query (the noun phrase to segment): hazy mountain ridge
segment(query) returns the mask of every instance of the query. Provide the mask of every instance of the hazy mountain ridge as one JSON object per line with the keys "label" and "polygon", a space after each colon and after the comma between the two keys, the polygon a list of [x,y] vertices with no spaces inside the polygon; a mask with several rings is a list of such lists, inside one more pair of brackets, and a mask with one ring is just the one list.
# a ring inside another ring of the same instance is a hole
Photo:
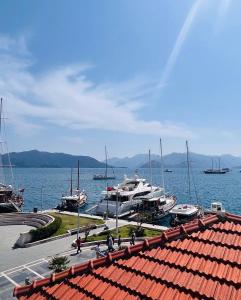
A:
{"label": "hazy mountain ridge", "polygon": [[[212,158],[213,160],[213,167],[217,169],[219,159],[220,157],[221,164],[221,168],[224,167],[234,168],[235,167],[241,166],[241,157],[237,157],[232,155],[226,154],[219,156],[204,155],[195,153],[190,153],[190,160],[193,167],[206,168],[211,168],[212,164]],[[148,154],[140,154],[130,157],[109,159],[108,163],[114,166],[119,167],[144,168],[149,167],[149,159]],[[186,167],[186,153],[172,153],[163,156],[164,167]],[[161,167],[161,159],[159,155],[151,155],[152,167]]]}
{"label": "hazy mountain ridge", "polygon": [[[73,155],[62,153],[53,153],[35,150],[29,150],[31,151],[15,152],[9,153],[11,164],[16,167],[29,168],[33,167],[38,168],[65,168],[77,167],[77,161],[80,160],[80,168],[101,168],[105,167],[105,164],[89,156],[83,156]],[[5,165],[9,165],[8,157],[7,153],[2,156],[3,164]]]}

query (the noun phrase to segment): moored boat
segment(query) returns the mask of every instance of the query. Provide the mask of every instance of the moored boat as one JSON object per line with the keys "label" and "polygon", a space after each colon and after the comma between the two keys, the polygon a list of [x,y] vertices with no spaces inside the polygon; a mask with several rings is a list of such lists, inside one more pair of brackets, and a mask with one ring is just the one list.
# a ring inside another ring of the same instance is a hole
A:
{"label": "moored boat", "polygon": [[72,183],[72,168],[71,171],[71,180],[70,191],[70,195],[63,195],[61,198],[61,202],[56,208],[60,210],[63,210],[77,212],[79,208],[83,207],[86,204],[87,200],[87,194],[83,191],[80,190],[80,185],[79,166],[79,159],[78,162],[78,172],[77,187],[73,192]]}
{"label": "moored boat", "polygon": [[102,191],[102,198],[96,206],[94,207],[92,212],[98,215],[116,216],[117,213],[119,217],[122,217],[132,213],[136,208],[137,206],[141,204],[142,200],[139,199],[140,196],[143,196],[158,188],[153,186],[144,179],[139,177],[136,173],[133,178],[129,178],[126,176],[124,176],[124,181],[116,186],[112,187],[107,187],[106,191]]}
{"label": "moored boat", "polygon": [[[4,176],[4,172],[1,172],[0,185],[0,213],[16,212],[21,211],[21,208],[24,202],[23,199],[23,195],[24,189],[17,190],[11,185],[7,184],[5,179]],[[9,154],[8,152],[8,164],[6,165],[5,166],[2,162],[2,152],[0,155],[0,168],[7,168],[11,170],[11,173],[13,177],[13,173],[12,166]],[[0,135],[2,139],[2,123],[4,119],[2,118],[3,110],[3,100],[1,97],[0,102]],[[3,149],[6,142],[1,139],[0,143],[2,144],[0,149]]]}

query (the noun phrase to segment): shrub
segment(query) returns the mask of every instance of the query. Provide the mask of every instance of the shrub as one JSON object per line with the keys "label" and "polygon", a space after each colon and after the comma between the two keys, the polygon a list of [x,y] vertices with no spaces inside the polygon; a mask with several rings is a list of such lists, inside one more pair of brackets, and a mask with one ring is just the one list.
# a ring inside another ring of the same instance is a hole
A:
{"label": "shrub", "polygon": [[44,239],[49,237],[56,232],[59,228],[62,222],[62,219],[59,217],[55,217],[55,220],[47,226],[36,229],[30,230],[30,232],[32,236],[32,241],[30,242],[33,242]]}
{"label": "shrub", "polygon": [[68,264],[70,261],[67,256],[54,256],[49,263],[49,269],[55,270],[53,271],[56,272],[60,272],[66,269],[67,269],[68,265]]}

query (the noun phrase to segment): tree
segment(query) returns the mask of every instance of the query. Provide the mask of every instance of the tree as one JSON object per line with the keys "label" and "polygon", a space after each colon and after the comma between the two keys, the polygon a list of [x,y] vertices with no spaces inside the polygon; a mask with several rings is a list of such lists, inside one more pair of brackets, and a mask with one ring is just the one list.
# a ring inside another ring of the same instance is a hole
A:
{"label": "tree", "polygon": [[69,261],[70,262],[67,256],[57,256],[57,255],[53,257],[49,263],[49,269],[54,270],[54,272],[60,272],[66,269],[67,269],[68,265]]}
{"label": "tree", "polygon": [[93,227],[89,224],[87,224],[84,228],[85,241],[84,239],[85,243],[86,242],[90,232],[92,228]]}

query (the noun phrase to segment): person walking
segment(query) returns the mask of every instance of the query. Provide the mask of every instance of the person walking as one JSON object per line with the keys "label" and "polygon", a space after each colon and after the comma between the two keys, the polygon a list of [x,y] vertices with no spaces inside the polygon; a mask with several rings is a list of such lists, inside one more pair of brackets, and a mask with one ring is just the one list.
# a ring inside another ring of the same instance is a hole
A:
{"label": "person walking", "polygon": [[82,251],[80,247],[81,247],[81,239],[79,236],[77,240],[76,239],[77,250],[77,254]]}
{"label": "person walking", "polygon": [[109,237],[108,246],[108,250],[109,252],[113,252],[115,250],[113,246],[113,237],[111,236]]}
{"label": "person walking", "polygon": [[131,239],[130,243],[131,245],[135,245],[135,241],[136,237],[135,231],[133,230],[131,235]]}

